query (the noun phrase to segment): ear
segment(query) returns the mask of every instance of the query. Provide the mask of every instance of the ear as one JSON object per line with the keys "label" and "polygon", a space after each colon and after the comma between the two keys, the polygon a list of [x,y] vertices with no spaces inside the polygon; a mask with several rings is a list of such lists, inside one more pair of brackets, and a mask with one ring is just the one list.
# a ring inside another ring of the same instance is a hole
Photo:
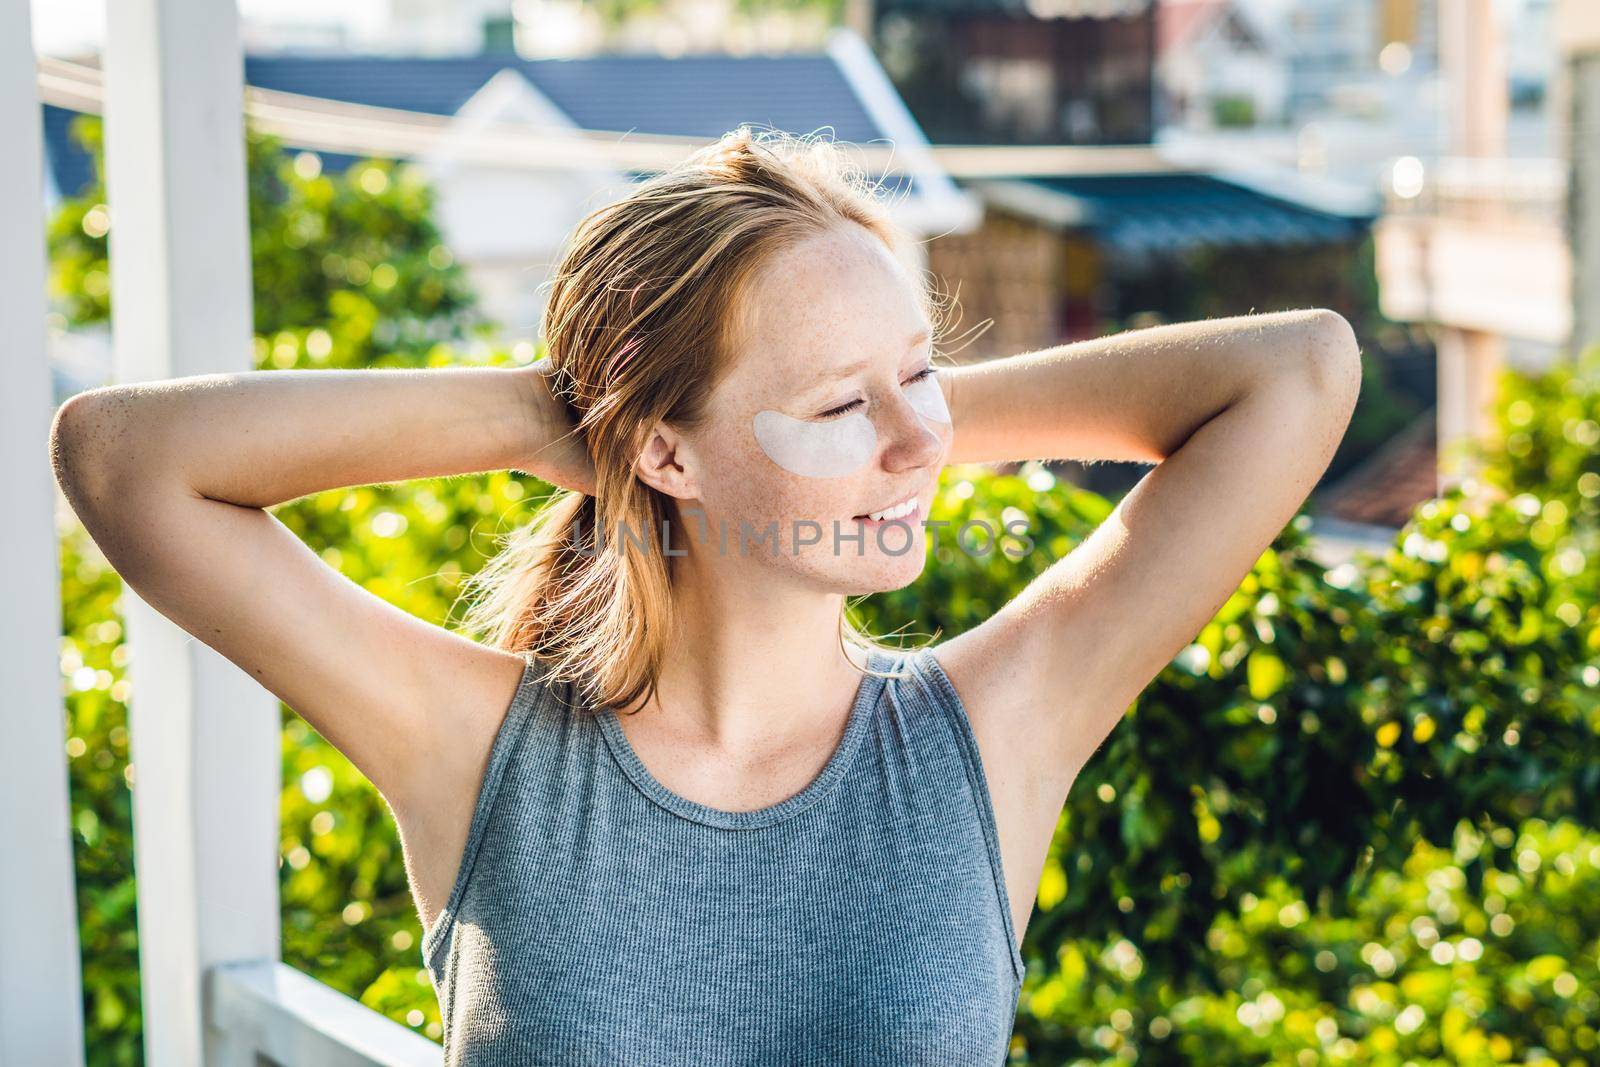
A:
{"label": "ear", "polygon": [[664,420],[656,423],[634,464],[635,474],[646,484],[668,495],[681,499],[697,499],[699,494],[696,463],[691,445],[681,433]]}

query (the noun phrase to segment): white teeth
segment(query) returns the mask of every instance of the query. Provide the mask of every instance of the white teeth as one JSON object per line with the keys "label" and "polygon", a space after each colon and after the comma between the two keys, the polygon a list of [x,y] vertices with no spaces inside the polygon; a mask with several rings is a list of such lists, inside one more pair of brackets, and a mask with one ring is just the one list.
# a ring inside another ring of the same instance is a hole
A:
{"label": "white teeth", "polygon": [[915,508],[918,500],[914,497],[882,511],[868,513],[868,518],[877,521],[891,520],[910,514]]}

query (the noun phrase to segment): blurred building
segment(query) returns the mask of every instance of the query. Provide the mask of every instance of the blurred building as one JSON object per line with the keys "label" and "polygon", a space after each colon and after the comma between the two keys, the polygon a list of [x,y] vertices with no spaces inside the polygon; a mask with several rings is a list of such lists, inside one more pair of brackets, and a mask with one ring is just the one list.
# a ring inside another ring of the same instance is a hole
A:
{"label": "blurred building", "polygon": [[1292,71],[1290,45],[1278,21],[1264,17],[1259,7],[1248,0],[1162,0],[1158,8],[1156,71],[1156,124],[1203,131],[1219,127],[1279,126],[1288,120]]}
{"label": "blurred building", "polygon": [[[1014,175],[955,181],[938,165],[922,129],[860,37],[844,29],[822,51],[763,55],[606,53],[573,60],[528,60],[511,51],[423,56],[272,52],[247,55],[244,74],[250,86],[321,100],[448,118],[452,131],[523,130],[554,138],[577,137],[580,130],[613,130],[710,140],[747,120],[799,133],[825,129],[842,142],[891,144],[908,175],[890,198],[897,219],[923,241],[927,267],[958,303],[957,331],[980,327],[962,356],[985,358],[1032,350],[1122,327],[1139,316],[1183,317],[1228,311],[1190,301],[1198,275],[1230,285],[1238,309],[1339,302],[1340,264],[1366,232],[1371,211],[1325,203],[1300,181],[1268,183],[1220,169],[1175,165],[1148,148],[1129,164],[1065,175]],[[602,170],[553,170],[456,155],[447,140],[420,159],[438,189],[437,214],[447,241],[479,291],[484,309],[515,337],[537,333],[548,272],[577,219],[640,175]],[[53,188],[73,194],[89,180],[88,160],[66,137],[70,111],[47,106],[45,120]],[[1144,13],[1122,20],[1122,33],[1139,28],[1131,53],[1101,57],[1110,69],[1123,60],[1148,79]],[[1135,109],[1125,134],[1148,137],[1148,110]],[[322,151],[319,166],[336,173],[355,157]],[[1119,20],[1059,19],[1080,29]],[[980,85],[981,112],[999,114]],[[1118,112],[1115,98],[1105,99],[1106,115]]]}
{"label": "blurred building", "polygon": [[[959,330],[981,331],[961,341],[960,358],[993,358],[1090,337],[1144,317],[1179,318],[1197,310],[1196,280],[1203,271],[1255,278],[1254,300],[1239,292],[1240,309],[1295,302],[1293,276],[1321,270],[1320,302],[1338,304],[1339,264],[1365,235],[1375,207],[1371,198],[1331,195],[1294,175],[1242,174],[1225,160],[1174,161],[1149,148],[1102,167],[1084,164],[1063,173],[956,177],[985,204],[983,223],[970,233],[942,235],[929,249],[929,266],[959,301]],[[983,145],[1150,146],[1156,128],[1156,52],[1167,0],[858,0],[846,6],[847,16],[867,34],[899,94],[934,143]],[[1234,17],[1197,5],[1184,39],[1217,42],[1211,57],[1275,49],[1250,13]],[[1238,85],[1249,87],[1254,73],[1246,71]],[[1263,108],[1279,106],[1267,93]]]}
{"label": "blurred building", "polygon": [[1559,159],[1518,157],[1508,153],[1508,129],[1512,100],[1508,61],[1508,25],[1496,0],[1440,0],[1438,30],[1441,73],[1449,104],[1445,151],[1427,158],[1404,156],[1390,168],[1387,211],[1377,228],[1377,267],[1382,311],[1393,320],[1426,324],[1438,348],[1437,446],[1441,489],[1468,477],[1475,465],[1465,454],[1470,443],[1492,439],[1495,389],[1500,369],[1509,361],[1534,369],[1558,358],[1569,342],[1573,320],[1572,259],[1566,236],[1567,167]]}
{"label": "blurred building", "polygon": [[1569,167],[1569,233],[1573,266],[1573,348],[1600,344],[1600,7],[1591,0],[1562,0],[1558,23],[1558,38],[1563,86],[1561,116],[1569,133],[1565,146]]}
{"label": "blurred building", "polygon": [[[1297,116],[1320,110],[1343,95],[1358,107],[1380,74],[1411,68],[1426,72],[1433,65],[1432,0],[1296,0],[1287,7],[1284,27],[1292,57],[1289,94],[1289,111]],[[1383,58],[1383,49],[1397,42],[1402,48]]]}
{"label": "blurred building", "polygon": [[1145,144],[1152,139],[1156,11],[1154,0],[860,0],[846,8],[876,52],[899,93],[933,142],[956,144]]}
{"label": "blurred building", "polygon": [[[247,83],[308,98],[449,118],[452,130],[519,129],[559,138],[589,129],[710,139],[747,120],[801,133],[825,128],[842,142],[890,144],[913,172],[894,208],[901,222],[924,240],[927,267],[955,303],[954,344],[961,359],[991,358],[1037,349],[1147,322],[1317,304],[1350,311],[1350,266],[1375,214],[1372,203],[1289,168],[1251,167],[1229,159],[1170,159],[1153,146],[1153,65],[1160,8],[1146,0],[1091,4],[1072,0],[878,0],[846,9],[874,30],[877,58],[856,34],[839,30],[822,50],[743,54],[727,49],[680,55],[610,51],[571,59],[528,59],[531,0],[455,6],[411,0],[382,32],[360,40],[405,45],[416,32],[434,34],[435,55],[268,50],[246,55]],[[542,170],[454,155],[447,144],[419,159],[438,188],[438,216],[447,240],[479,291],[486,311],[516,337],[536,334],[548,271],[576,220],[640,175],[631,172]],[[1112,166],[1074,165],[1068,172],[953,178],[938,165],[924,133],[943,123],[940,142],[1145,146]],[[1260,21],[1222,4],[1191,24],[1183,39],[1268,52],[1284,48],[1282,35],[1247,35]],[[87,161],[64,136],[68,112],[46,108],[53,184],[72,193],[88,178]],[[323,151],[322,169],[338,172],[354,158]]]}
{"label": "blurred building", "polygon": [[[1158,111],[1157,141],[1207,160],[1255,159],[1372,192],[1379,190],[1395,157],[1414,156],[1426,162],[1449,153],[1451,89],[1440,69],[1439,11],[1455,0],[1229,0],[1228,5],[1263,30],[1237,46],[1238,57],[1205,36],[1174,34],[1157,67],[1162,100],[1187,91],[1198,76],[1189,72],[1211,68],[1210,51],[1223,70],[1237,63],[1261,68],[1258,94],[1274,100],[1282,77],[1283,109],[1275,123],[1271,111],[1250,123],[1232,98],[1232,75],[1215,74],[1228,123],[1204,122],[1205,105],[1182,112],[1169,106]],[[1553,75],[1552,0],[1501,0],[1509,13],[1503,25],[1510,101],[1505,130],[1506,154],[1516,157],[1553,156],[1559,129],[1544,101]],[[1163,0],[1163,7],[1178,26],[1179,13],[1206,0]]]}
{"label": "blurred building", "polygon": [[580,58],[602,53],[647,53],[670,57],[712,51],[733,54],[821,49],[833,27],[827,7],[817,4],[750,8],[737,0],[667,0],[647,6],[598,5],[588,0],[389,0],[376,17],[362,18],[354,8],[338,21],[244,19],[241,32],[248,52],[279,51],[301,53],[309,50],[412,56],[456,56],[484,53],[512,54],[525,59]]}
{"label": "blurred building", "polygon": [[[1325,555],[1384,546],[1389,531],[1407,521],[1416,505],[1472,473],[1461,447],[1491,438],[1495,375],[1507,363],[1534,371],[1569,352],[1569,338],[1582,336],[1573,316],[1600,279],[1584,282],[1576,265],[1578,219],[1583,147],[1567,144],[1569,128],[1579,139],[1581,54],[1600,54],[1600,21],[1591,0],[1570,3],[1566,70],[1559,64],[1554,5],[1547,0],[1403,0],[1382,6],[1380,70],[1402,61],[1427,73],[1419,103],[1437,125],[1434,135],[1397,147],[1382,174],[1387,211],[1376,227],[1380,302],[1385,314],[1424,330],[1435,340],[1436,403],[1360,465],[1319,495],[1316,528]],[[1589,114],[1600,114],[1600,78],[1592,82]]]}
{"label": "blurred building", "polygon": [[993,178],[962,181],[986,207],[981,225],[967,234],[943,236],[930,247],[930,267],[941,277],[960,282],[961,326],[993,322],[961,358],[991,358],[1087,338],[1147,321],[1175,321],[1278,307],[1322,305],[1353,314],[1349,261],[1370,230],[1371,214],[1317,202],[1309,192],[1257,188],[1243,180],[1172,164],[1151,153],[1149,168],[1136,172]]}
{"label": "blurred building", "polygon": [[[902,174],[890,179],[883,193],[892,216],[916,238],[968,231],[978,224],[982,208],[976,197],[959,189],[933,158],[924,137],[862,41],[850,31],[838,31],[824,51],[742,56],[715,53],[674,58],[647,54],[611,54],[573,60],[525,60],[510,52],[425,57],[333,54],[247,55],[243,69],[248,85],[312,98],[450,118],[450,131],[541,134],[559,141],[587,130],[669,135],[709,142],[744,122],[800,133],[827,129],[841,142],[893,144]],[[539,329],[546,291],[543,283],[578,219],[626,190],[643,173],[602,168],[537,168],[457,153],[449,136],[414,162],[425,168],[437,192],[436,215],[452,252],[467,270],[485,311],[515,337],[533,337]],[[71,111],[45,106],[49,196],[76,194],[91,178],[89,158],[67,136]],[[338,172],[354,162],[354,156],[321,152],[321,169]]]}
{"label": "blurred building", "polygon": [[382,51],[405,55],[464,54],[476,52],[515,52],[517,24],[512,0],[388,0],[389,13],[382,30]]}

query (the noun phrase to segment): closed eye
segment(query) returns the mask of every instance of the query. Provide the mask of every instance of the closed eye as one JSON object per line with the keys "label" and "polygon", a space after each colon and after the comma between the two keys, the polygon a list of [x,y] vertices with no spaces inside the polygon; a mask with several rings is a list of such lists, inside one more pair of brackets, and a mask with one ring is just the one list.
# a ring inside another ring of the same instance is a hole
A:
{"label": "closed eye", "polygon": [[821,413],[820,412],[819,418],[833,418],[844,414],[852,410],[859,405],[862,401],[857,399],[840,406]]}
{"label": "closed eye", "polygon": [[[838,417],[851,411],[864,402],[858,398],[844,404],[820,413],[818,417],[826,419]],[[935,373],[935,368],[930,365],[914,375],[903,384],[909,385],[926,378]]]}

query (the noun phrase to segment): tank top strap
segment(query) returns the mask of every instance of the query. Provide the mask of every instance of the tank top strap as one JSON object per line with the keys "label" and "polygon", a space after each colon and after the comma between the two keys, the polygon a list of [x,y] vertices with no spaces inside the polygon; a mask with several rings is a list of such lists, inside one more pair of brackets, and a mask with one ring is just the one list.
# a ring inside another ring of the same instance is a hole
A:
{"label": "tank top strap", "polygon": [[560,713],[571,686],[554,683],[547,677],[548,663],[529,652],[520,652],[524,665],[523,673],[493,740],[479,789],[456,879],[444,905],[431,928],[424,932],[420,946],[425,965],[433,960],[449,936],[466,890],[505,777],[517,751],[527,743],[531,733],[535,745],[548,745],[542,734],[530,731],[529,724],[537,718]]}
{"label": "tank top strap", "polygon": [[965,704],[937,658],[935,648],[925,647],[912,652],[896,653],[896,660],[907,676],[891,685],[891,696],[905,706],[918,710],[934,712],[946,726],[945,739],[953,742],[959,753],[982,832],[1017,982],[1020,986],[1026,970],[1014,924],[991,794],[980,750]]}

